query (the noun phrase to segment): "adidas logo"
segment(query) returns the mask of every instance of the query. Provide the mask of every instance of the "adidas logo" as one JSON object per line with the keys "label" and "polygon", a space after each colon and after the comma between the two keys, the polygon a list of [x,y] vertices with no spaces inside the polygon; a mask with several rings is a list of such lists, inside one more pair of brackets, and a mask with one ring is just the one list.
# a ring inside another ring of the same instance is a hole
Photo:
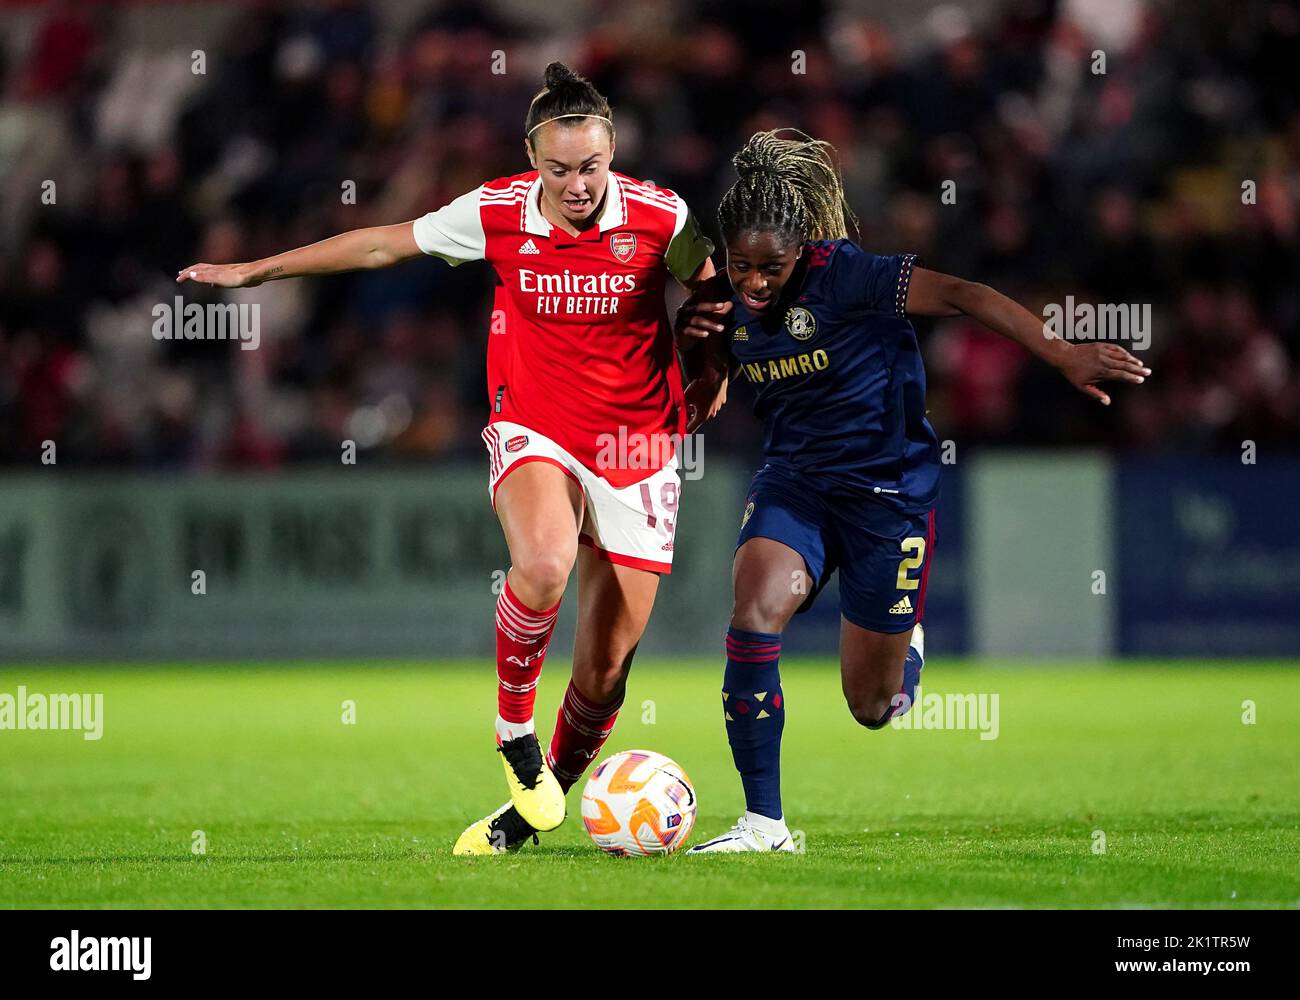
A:
{"label": "adidas logo", "polygon": [[533,240],[531,238],[519,247],[518,253],[522,254],[531,255],[540,254],[540,250],[536,246]]}
{"label": "adidas logo", "polygon": [[910,614],[913,610],[909,596],[905,596],[889,609],[889,614]]}

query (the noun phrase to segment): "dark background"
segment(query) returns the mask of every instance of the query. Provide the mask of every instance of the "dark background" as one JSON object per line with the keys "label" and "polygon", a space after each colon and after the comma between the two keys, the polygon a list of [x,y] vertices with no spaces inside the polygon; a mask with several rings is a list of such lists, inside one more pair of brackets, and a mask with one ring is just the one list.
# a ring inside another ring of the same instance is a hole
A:
{"label": "dark background", "polygon": [[[1090,403],[1017,348],[956,319],[923,327],[932,420],[941,438],[990,445],[1098,445],[1126,452],[1240,450],[1243,440],[1293,448],[1300,422],[1296,361],[1300,346],[1300,108],[1297,103],[1300,8],[1295,2],[1141,2],[1013,0],[954,5],[841,2],[547,3],[545,9],[490,0],[413,3],[342,0],[326,3],[13,3],[0,10],[4,201],[0,248],[0,464],[31,466],[46,439],[59,442],[59,468],[269,469],[337,457],[340,439],[351,438],[376,462],[480,455],[491,269],[421,260],[388,271],[264,285],[225,297],[262,303],[262,349],[152,340],[148,309],[175,294],[174,273],[188,262],[251,260],[348,229],[415,218],[488,179],[524,170],[522,117],[548,60],[562,57],[610,97],[618,129],[617,169],[680,191],[712,233],[717,199],[733,179],[728,158],[752,130],[792,124],[837,145],[865,247],[878,252],[917,251],[930,266],[994,285],[1038,312],[1050,301],[1151,304],[1155,331],[1145,359],[1156,375],[1141,390],[1119,389],[1109,411]],[[729,407],[709,443],[744,458],[755,452],[757,429],[743,406]],[[1257,204],[1242,205],[1242,181],[1256,182]],[[943,181],[955,181],[956,204],[940,203]],[[56,182],[55,205],[40,200],[44,180]],[[345,180],[356,182],[356,204],[341,200]],[[1091,72],[1095,51],[1105,52],[1105,75]],[[194,50],[204,52],[206,73],[192,72]],[[188,302],[216,294],[185,286]],[[799,49],[806,73],[791,72]]]}

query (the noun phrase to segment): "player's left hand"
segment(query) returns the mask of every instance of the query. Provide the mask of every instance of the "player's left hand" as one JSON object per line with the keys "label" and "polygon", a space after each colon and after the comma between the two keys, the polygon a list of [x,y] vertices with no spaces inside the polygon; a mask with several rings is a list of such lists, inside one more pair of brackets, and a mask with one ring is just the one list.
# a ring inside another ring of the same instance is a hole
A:
{"label": "player's left hand", "polygon": [[221,264],[195,263],[178,271],[175,281],[181,283],[192,281],[225,288],[255,287],[262,282],[249,277],[249,264]]}
{"label": "player's left hand", "polygon": [[732,303],[728,301],[712,301],[692,294],[678,309],[674,324],[674,331],[678,347],[682,351],[690,350],[699,342],[722,333],[727,327],[727,315],[732,309]]}
{"label": "player's left hand", "polygon": [[1086,394],[1096,399],[1104,405],[1110,405],[1111,397],[1098,387],[1097,383],[1114,380],[1140,384],[1151,374],[1151,370],[1143,365],[1134,355],[1117,345],[1105,343],[1095,344],[1074,344],[1072,348],[1057,365],[1070,383]]}
{"label": "player's left hand", "polygon": [[726,375],[713,372],[709,373],[693,380],[685,389],[685,402],[687,409],[687,433],[694,433],[702,424],[716,415],[725,403],[727,397],[728,379]]}

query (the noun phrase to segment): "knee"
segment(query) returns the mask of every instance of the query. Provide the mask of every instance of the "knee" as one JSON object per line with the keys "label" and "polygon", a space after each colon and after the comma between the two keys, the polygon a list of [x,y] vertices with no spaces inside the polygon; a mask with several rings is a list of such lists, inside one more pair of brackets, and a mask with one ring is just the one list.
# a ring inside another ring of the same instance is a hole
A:
{"label": "knee", "polygon": [[894,700],[903,697],[897,693],[882,689],[846,695],[846,701],[850,712],[857,723],[869,729],[876,730],[882,728],[892,715],[900,714],[903,706]]}
{"label": "knee", "polygon": [[779,601],[765,599],[761,597],[734,604],[731,619],[732,627],[746,631],[780,635],[788,621],[790,613]]}
{"label": "knee", "polygon": [[511,589],[528,606],[538,610],[553,606],[563,594],[574,560],[574,555],[552,549],[536,549],[526,553],[512,565],[510,576]]}

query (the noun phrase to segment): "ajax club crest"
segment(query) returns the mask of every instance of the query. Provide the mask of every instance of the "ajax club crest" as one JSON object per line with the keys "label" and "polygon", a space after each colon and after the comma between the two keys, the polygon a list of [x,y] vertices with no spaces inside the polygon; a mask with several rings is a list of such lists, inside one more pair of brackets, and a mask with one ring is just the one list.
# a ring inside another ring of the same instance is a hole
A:
{"label": "ajax club crest", "polygon": [[785,320],[787,329],[796,340],[805,341],[811,338],[816,330],[816,320],[812,313],[805,308],[797,306],[792,308],[787,312]]}
{"label": "ajax club crest", "polygon": [[635,254],[637,246],[637,239],[635,234],[615,234],[610,237],[610,249],[613,256],[622,263],[627,264]]}

